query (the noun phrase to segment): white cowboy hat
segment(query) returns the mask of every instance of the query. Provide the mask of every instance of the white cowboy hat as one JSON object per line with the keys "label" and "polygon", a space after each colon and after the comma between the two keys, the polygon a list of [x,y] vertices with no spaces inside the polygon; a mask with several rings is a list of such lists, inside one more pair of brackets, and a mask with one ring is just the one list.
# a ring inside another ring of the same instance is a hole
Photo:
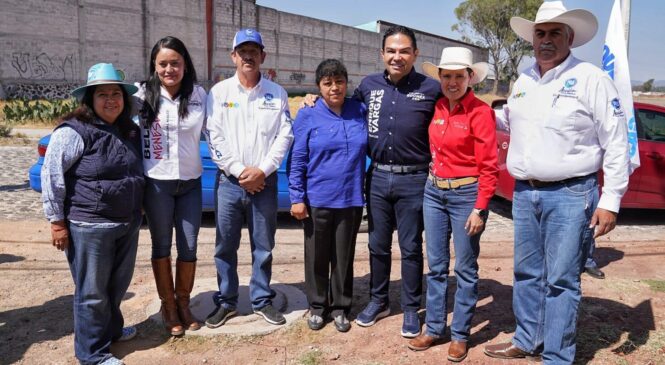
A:
{"label": "white cowboy hat", "polygon": [[598,24],[596,17],[589,11],[582,9],[577,9],[567,10],[561,1],[545,1],[540,7],[533,22],[520,17],[512,17],[510,21],[510,26],[517,35],[530,43],[533,43],[533,29],[535,24],[548,23],[561,23],[570,26],[574,32],[574,39],[571,48],[580,46],[591,40],[597,32]]}
{"label": "white cowboy hat", "polygon": [[463,47],[448,47],[443,49],[439,65],[435,65],[429,62],[424,62],[422,66],[424,73],[433,78],[439,80],[439,69],[453,70],[457,70],[469,68],[473,71],[473,75],[468,85],[474,85],[484,80],[488,73],[489,65],[485,62],[473,63],[473,55],[470,49]]}

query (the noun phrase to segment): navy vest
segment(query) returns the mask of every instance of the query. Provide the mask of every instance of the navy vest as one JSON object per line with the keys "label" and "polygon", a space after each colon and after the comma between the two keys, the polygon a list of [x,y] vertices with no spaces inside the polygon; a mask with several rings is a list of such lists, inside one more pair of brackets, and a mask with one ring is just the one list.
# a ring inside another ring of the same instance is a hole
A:
{"label": "navy vest", "polygon": [[66,196],[65,201],[65,214],[68,220],[96,223],[114,222],[119,223],[129,223],[140,211],[142,202],[144,182],[142,161],[140,151],[140,133],[137,128],[130,133],[130,138],[123,139],[119,130],[115,125],[83,123],[77,120],[69,120],[62,123],[59,127],[66,125],[72,128],[82,137],[85,146],[82,157],[65,173]]}

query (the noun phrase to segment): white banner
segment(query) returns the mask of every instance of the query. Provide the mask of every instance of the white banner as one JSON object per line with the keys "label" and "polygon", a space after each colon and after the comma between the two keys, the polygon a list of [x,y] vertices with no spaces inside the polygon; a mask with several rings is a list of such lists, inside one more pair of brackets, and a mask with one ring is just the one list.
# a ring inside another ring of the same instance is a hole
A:
{"label": "white banner", "polygon": [[620,103],[624,108],[628,125],[628,141],[630,145],[630,165],[629,172],[631,173],[640,166],[640,161],[638,147],[637,129],[635,119],[631,85],[624,28],[624,24],[621,15],[620,0],[615,0],[612,9],[608,25],[602,59],[603,69],[613,79],[619,94]]}

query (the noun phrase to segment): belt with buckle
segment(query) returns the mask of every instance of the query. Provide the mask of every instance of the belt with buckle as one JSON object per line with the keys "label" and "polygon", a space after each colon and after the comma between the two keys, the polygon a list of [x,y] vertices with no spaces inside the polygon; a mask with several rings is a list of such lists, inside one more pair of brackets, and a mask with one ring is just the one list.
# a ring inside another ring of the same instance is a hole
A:
{"label": "belt with buckle", "polygon": [[467,185],[475,183],[479,180],[477,177],[452,178],[440,178],[435,176],[430,173],[428,177],[437,188],[442,189],[455,189]]}
{"label": "belt with buckle", "polygon": [[560,180],[554,181],[542,181],[534,179],[518,180],[535,188],[544,188],[559,185],[576,181],[588,178],[594,175],[596,173],[592,173],[592,174]]}
{"label": "belt with buckle", "polygon": [[429,168],[429,163],[418,164],[412,165],[399,165],[383,164],[375,162],[372,162],[372,166],[376,169],[382,171],[397,173],[403,174],[416,172],[425,170]]}

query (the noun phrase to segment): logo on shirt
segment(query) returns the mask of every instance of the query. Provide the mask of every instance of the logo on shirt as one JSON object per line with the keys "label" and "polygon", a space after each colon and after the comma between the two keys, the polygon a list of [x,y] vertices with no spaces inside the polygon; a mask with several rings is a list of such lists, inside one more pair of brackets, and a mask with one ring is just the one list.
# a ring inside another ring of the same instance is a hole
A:
{"label": "logo on shirt", "polygon": [[433,124],[438,125],[442,125],[446,122],[445,121],[444,119],[434,119],[432,122]]}
{"label": "logo on shirt", "polygon": [[611,105],[613,109],[613,116],[616,117],[622,117],[625,115],[620,102],[618,98],[615,98],[611,100]]}
{"label": "logo on shirt", "polygon": [[406,97],[414,101],[417,101],[424,100],[426,97],[423,93],[414,91],[407,94]]}
{"label": "logo on shirt", "polygon": [[143,155],[145,159],[153,159],[158,160],[163,159],[163,143],[162,145],[163,130],[159,118],[155,118],[155,119],[150,128],[145,128],[143,134]]}
{"label": "logo on shirt", "polygon": [[259,109],[264,109],[277,110],[278,108],[276,101],[273,101],[274,97],[274,95],[270,93],[266,93],[263,97],[263,100],[259,106]]}
{"label": "logo on shirt", "polygon": [[512,97],[515,99],[524,97],[526,94],[526,92],[517,92],[519,93],[515,93]]}
{"label": "logo on shirt", "polygon": [[378,132],[379,126],[379,116],[382,103],[382,99],[384,95],[384,90],[371,90],[370,95],[368,106],[368,131],[370,134],[374,134]]}
{"label": "logo on shirt", "polygon": [[223,107],[228,108],[236,108],[240,107],[240,104],[236,102],[237,103],[231,102],[224,102],[222,105]]}
{"label": "logo on shirt", "polygon": [[564,86],[566,89],[570,89],[571,88],[577,84],[577,79],[575,78],[570,78],[565,81]]}

